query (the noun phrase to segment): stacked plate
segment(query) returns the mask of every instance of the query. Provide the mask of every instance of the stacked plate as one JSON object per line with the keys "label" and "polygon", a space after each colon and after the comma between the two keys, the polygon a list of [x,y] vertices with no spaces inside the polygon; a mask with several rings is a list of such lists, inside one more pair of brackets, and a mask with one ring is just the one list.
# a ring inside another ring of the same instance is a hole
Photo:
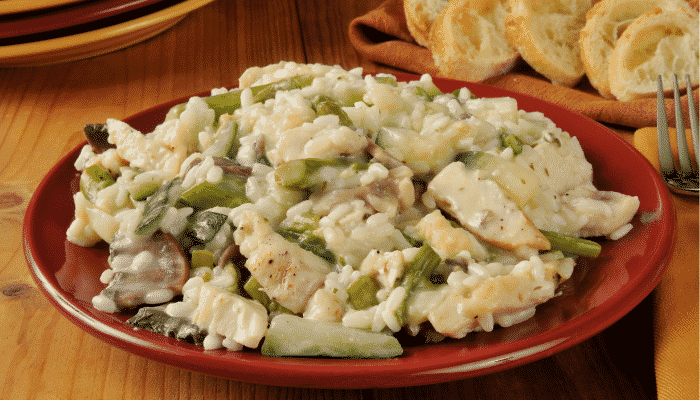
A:
{"label": "stacked plate", "polygon": [[192,11],[209,3],[214,0],[35,0],[31,1],[0,1],[0,67],[37,66],[77,60],[102,54],[126,47],[154,36],[173,26]]}

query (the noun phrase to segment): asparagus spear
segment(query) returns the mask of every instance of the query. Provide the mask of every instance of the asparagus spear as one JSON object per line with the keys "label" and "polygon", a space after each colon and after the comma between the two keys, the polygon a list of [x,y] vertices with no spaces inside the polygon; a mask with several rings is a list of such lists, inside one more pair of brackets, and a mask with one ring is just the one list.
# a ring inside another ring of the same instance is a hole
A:
{"label": "asparagus spear", "polygon": [[368,275],[363,275],[346,289],[349,297],[349,300],[355,310],[362,310],[378,304],[377,293],[381,287],[375,279]]}
{"label": "asparagus spear", "polygon": [[80,180],[80,189],[83,194],[89,201],[94,202],[97,192],[102,189],[112,185],[116,182],[107,169],[99,165],[95,164],[87,168],[81,173]]}
{"label": "asparagus spear", "polygon": [[326,159],[310,158],[306,159],[291,160],[279,166],[275,171],[275,180],[281,186],[290,189],[295,189],[300,190],[310,188],[322,182],[322,178],[318,172],[323,166],[347,166],[351,164],[349,161],[342,159]]}
{"label": "asparagus spear", "polygon": [[234,208],[242,204],[250,202],[245,193],[245,185],[246,179],[230,175],[231,174],[225,174],[221,182],[215,184],[208,182],[203,182],[185,191],[181,196],[181,201],[190,206],[198,210],[207,209],[217,206]]}
{"label": "asparagus spear", "polygon": [[420,249],[414,258],[405,268],[404,275],[401,284],[406,290],[406,294],[400,306],[396,311],[395,315],[400,326],[405,325],[407,317],[407,311],[409,300],[421,282],[425,282],[440,264],[441,260],[440,256],[435,252],[429,244],[425,243]]}
{"label": "asparagus spear", "polygon": [[294,313],[281,305],[275,300],[270,298],[256,279],[251,275],[243,287],[244,291],[254,300],[263,305],[270,313],[275,312],[287,314],[292,314]]}
{"label": "asparagus spear", "polygon": [[346,126],[352,128],[354,128],[352,121],[339,103],[327,96],[322,95],[318,95],[311,101],[312,107],[317,114],[318,115],[338,115],[340,125]]}
{"label": "asparagus spear", "polygon": [[518,155],[522,153],[523,149],[523,143],[518,136],[514,134],[505,132],[503,129],[499,134],[500,146],[504,149],[510,147],[513,151],[513,155]]}
{"label": "asparagus spear", "polygon": [[549,241],[553,250],[559,250],[565,253],[587,257],[595,258],[601,253],[601,245],[598,243],[590,240],[564,235],[551,231],[541,230],[542,233]]}
{"label": "asparagus spear", "polygon": [[203,211],[196,214],[192,225],[188,234],[192,236],[201,243],[208,243],[226,222],[229,216],[221,213],[210,211]]}
{"label": "asparagus spear", "polygon": [[395,337],[381,333],[374,333],[346,327],[339,323],[306,319],[292,315],[279,314],[273,318],[261,348],[261,353],[266,356],[276,357],[291,356],[321,356],[351,358],[393,358],[402,354],[403,350],[399,342]]}
{"label": "asparagus spear", "polygon": [[[268,99],[274,98],[275,94],[278,90],[286,90],[299,89],[310,85],[313,81],[313,76],[307,75],[298,75],[267,84],[251,87],[254,102],[263,102]],[[242,90],[237,89],[232,91],[218,95],[204,98],[209,108],[215,111],[215,121],[218,121],[220,116],[226,114],[231,114],[241,107],[241,94]],[[167,113],[166,120],[174,119],[179,117],[186,107],[186,103],[181,103],[171,108]]]}
{"label": "asparagus spear", "polygon": [[180,179],[176,178],[172,180],[165,181],[155,193],[147,198],[141,220],[135,230],[136,235],[147,237],[151,235],[158,229],[163,218],[168,208],[176,202],[178,196],[174,196],[171,192],[179,183]]}

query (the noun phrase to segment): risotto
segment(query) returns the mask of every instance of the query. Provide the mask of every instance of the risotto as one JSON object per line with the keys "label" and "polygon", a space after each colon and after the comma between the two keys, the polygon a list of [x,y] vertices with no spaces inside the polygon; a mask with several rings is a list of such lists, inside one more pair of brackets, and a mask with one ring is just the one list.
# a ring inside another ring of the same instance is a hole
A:
{"label": "risotto", "polygon": [[68,240],[84,247],[109,242],[109,267],[100,278],[105,287],[93,300],[94,308],[109,313],[139,310],[129,324],[200,345],[207,349],[257,349],[271,356],[396,357],[403,351],[394,333],[401,331],[433,341],[463,337],[472,332],[506,328],[534,316],[536,306],[558,295],[557,286],[573,274],[577,257],[596,257],[601,245],[584,237],[620,238],[628,232],[640,201],[635,197],[594,188],[591,169],[576,138],[561,130],[541,113],[520,111],[514,98],[477,98],[466,88],[443,94],[427,75],[408,83],[386,74],[364,75],[362,70],[284,62],[243,72],[237,89],[213,89],[210,97],[194,97],[170,110],[164,121],[151,132],[143,133],[115,119],[85,127],[88,140],[74,166],[81,172],[80,191],[74,195],[75,217],[67,232]]}

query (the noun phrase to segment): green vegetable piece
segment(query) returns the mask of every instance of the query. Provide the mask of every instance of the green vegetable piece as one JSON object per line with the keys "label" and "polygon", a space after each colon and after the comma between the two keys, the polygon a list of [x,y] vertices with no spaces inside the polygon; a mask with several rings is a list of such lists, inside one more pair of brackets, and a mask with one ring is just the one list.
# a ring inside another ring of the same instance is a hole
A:
{"label": "green vegetable piece", "polygon": [[210,241],[228,220],[228,216],[217,212],[209,211],[201,211],[195,215],[191,230],[194,237],[202,243],[206,243]]}
{"label": "green vegetable piece", "polygon": [[139,236],[148,237],[152,235],[158,229],[163,218],[168,208],[174,204],[178,197],[171,195],[171,190],[180,181],[179,177],[174,179],[164,182],[157,191],[146,199],[144,208],[141,220],[135,230],[135,234]]}
{"label": "green vegetable piece", "polygon": [[340,104],[326,96],[316,96],[319,97],[312,102],[312,107],[316,112],[318,116],[325,115],[337,115],[339,118],[339,123],[340,125],[352,128],[354,127],[352,120],[350,119],[348,115],[342,108]]}
{"label": "green vegetable piece", "polygon": [[564,235],[550,231],[541,230],[542,233],[549,241],[553,250],[559,250],[565,253],[586,257],[595,258],[600,254],[602,248],[600,244],[590,240]]}
{"label": "green vegetable piece", "polygon": [[132,198],[136,201],[142,201],[157,191],[160,186],[160,184],[153,182],[148,182],[150,183],[145,183],[134,187],[129,189]]}
{"label": "green vegetable piece", "polygon": [[505,129],[499,133],[500,146],[504,149],[509,147],[513,150],[513,154],[517,156],[522,153],[523,149],[523,143],[518,136],[514,134],[505,132]]}
{"label": "green vegetable piece", "polygon": [[254,277],[250,276],[242,288],[251,298],[264,306],[270,313],[274,312],[286,314],[292,314],[294,313],[281,305],[275,300],[269,297],[260,284]]}
{"label": "green vegetable piece", "polygon": [[322,177],[317,173],[323,166],[347,166],[351,164],[343,159],[326,159],[311,158],[305,159],[291,160],[279,166],[275,171],[275,179],[278,184],[283,187],[289,189],[301,190],[310,188],[322,182]]}
{"label": "green vegetable piece", "polygon": [[283,357],[287,356],[306,357],[320,356],[357,359],[382,359],[398,357],[403,353],[400,343],[395,337],[381,333],[374,333],[346,327],[339,323],[306,319],[291,315],[277,315],[272,320],[261,349],[263,355],[271,357]]}
{"label": "green vegetable piece", "polygon": [[400,326],[405,325],[407,317],[407,311],[409,300],[417,288],[422,282],[429,281],[431,275],[441,262],[441,258],[432,248],[429,244],[424,243],[412,261],[404,268],[404,275],[401,284],[406,290],[406,294],[400,306],[396,311],[395,315]]}
{"label": "green vegetable piece", "polygon": [[303,249],[311,252],[327,261],[333,266],[336,262],[336,257],[334,253],[327,249],[325,240],[321,237],[312,233],[310,230],[301,232],[292,228],[293,229],[282,229],[278,230],[278,233],[287,240],[298,245]]}
{"label": "green vegetable piece", "polygon": [[234,160],[238,149],[238,126],[237,122],[233,120],[229,120],[217,130],[217,133],[213,143],[202,152],[203,156],[224,157]]}
{"label": "green vegetable piece", "polygon": [[81,174],[80,181],[80,189],[83,194],[89,201],[94,202],[97,194],[101,190],[115,183],[116,182],[107,169],[99,165],[92,165],[84,170]]}
{"label": "green vegetable piece", "polygon": [[222,181],[217,184],[207,182],[203,182],[185,191],[181,196],[181,200],[186,204],[198,210],[207,209],[218,206],[233,208],[250,201],[245,194],[245,185],[246,179],[239,177],[228,175],[224,175]]}
{"label": "green vegetable piece", "polygon": [[213,267],[215,261],[214,256],[210,251],[206,250],[193,250],[191,254],[191,268],[194,269],[202,267],[206,267],[210,268]]}
{"label": "green vegetable piece", "polygon": [[436,96],[443,94],[441,90],[436,86],[431,83],[427,89],[421,86],[412,86],[413,93],[417,96],[422,97],[425,101],[432,102]]}
{"label": "green vegetable piece", "polygon": [[372,277],[368,275],[363,275],[346,289],[349,296],[349,300],[355,310],[362,310],[370,307],[379,304],[376,295],[380,288],[379,283]]}
{"label": "green vegetable piece", "polygon": [[[305,75],[300,75],[263,85],[251,87],[254,102],[262,102],[268,99],[274,98],[275,94],[278,90],[286,90],[299,89],[310,85],[313,81],[313,76]],[[241,89],[236,89],[225,93],[204,98],[209,108],[215,111],[215,121],[218,121],[221,115],[227,114],[231,114],[241,107]],[[174,119],[179,117],[186,107],[186,103],[182,103],[172,107],[168,112],[166,116],[166,120]]]}
{"label": "green vegetable piece", "polygon": [[389,76],[382,76],[380,77],[375,77],[375,79],[378,83],[387,84],[394,87],[398,87],[398,83],[396,79],[396,78]]}
{"label": "green vegetable piece", "polygon": [[314,77],[309,75],[298,75],[268,84],[255,87],[250,87],[253,95],[253,103],[263,102],[276,96],[277,91],[286,91],[304,88],[302,87],[310,86],[313,82]]}

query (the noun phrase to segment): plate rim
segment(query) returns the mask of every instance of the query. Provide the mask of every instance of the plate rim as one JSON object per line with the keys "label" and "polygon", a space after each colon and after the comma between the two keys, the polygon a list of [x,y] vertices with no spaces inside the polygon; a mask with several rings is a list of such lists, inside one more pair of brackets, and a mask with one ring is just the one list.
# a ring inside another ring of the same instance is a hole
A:
{"label": "plate rim", "polygon": [[40,66],[63,62],[74,61],[107,53],[138,43],[158,34],[171,27],[195,10],[215,1],[213,0],[185,0],[154,13],[142,16],[107,27],[41,41],[24,43],[4,46],[0,46],[0,66],[12,67],[27,66]]}
{"label": "plate rim", "polygon": [[[173,359],[181,356],[182,347],[174,350],[128,335],[107,337],[100,327],[125,333],[98,320],[81,310],[54,287],[50,279],[44,277],[32,251],[31,225],[29,216],[34,215],[39,192],[49,183],[52,175],[83,146],[83,142],[68,153],[53,167],[40,183],[31,199],[26,211],[23,230],[25,254],[32,275],[40,288],[58,310],[80,328],[108,343],[133,353],[129,346],[140,346],[140,355],[181,368],[236,380],[269,385],[271,377],[288,372],[292,365],[297,371],[296,378],[301,374],[324,372],[326,377],[342,377],[345,381],[328,380],[321,382],[300,381],[292,386],[320,388],[358,388],[411,386],[444,382],[491,373],[521,365],[541,359],[573,346],[601,332],[624,316],[648,296],[666,271],[675,240],[675,218],[668,218],[662,225],[668,245],[658,256],[660,263],[656,269],[638,279],[644,283],[643,288],[635,285],[633,293],[602,309],[594,310],[590,309],[561,325],[536,335],[538,339],[536,345],[527,347],[517,346],[522,339],[504,345],[512,351],[490,355],[484,359],[463,363],[458,360],[435,367],[396,365],[389,360],[360,361],[351,375],[328,371],[320,371],[323,366],[333,365],[333,361],[310,367],[308,358],[287,358],[283,362],[267,363],[263,373],[243,372],[237,375],[214,365],[210,370],[203,370],[197,361],[191,360]],[[649,161],[630,144],[602,124],[558,105],[528,95],[480,84],[433,77],[435,82],[442,81],[495,94],[503,94],[517,99],[521,110],[521,99],[558,109],[559,113],[574,115],[598,126],[604,133],[631,152],[642,162],[646,162],[645,169],[655,171]],[[658,188],[659,206],[664,215],[675,215],[670,195],[657,173],[654,184]],[[189,96],[159,104],[127,117],[125,121],[138,119],[159,109],[188,100]],[[604,323],[596,323],[594,328],[576,332],[574,328],[588,325],[594,319],[603,319]],[[416,79],[419,75],[407,74],[391,74],[401,80]],[[207,92],[200,92],[194,96],[202,96]],[[250,362],[244,359],[238,361],[244,364]],[[576,136],[575,132],[568,131],[572,136]]]}

